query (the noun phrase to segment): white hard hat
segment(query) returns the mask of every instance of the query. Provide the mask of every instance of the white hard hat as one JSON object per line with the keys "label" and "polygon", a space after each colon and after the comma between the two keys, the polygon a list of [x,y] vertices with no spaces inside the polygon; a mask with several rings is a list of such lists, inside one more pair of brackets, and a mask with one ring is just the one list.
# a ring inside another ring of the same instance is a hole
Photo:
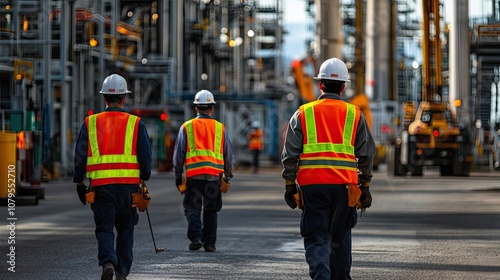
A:
{"label": "white hard hat", "polygon": [[322,63],[318,75],[313,79],[320,80],[335,80],[340,81],[349,82],[348,76],[349,77],[347,68],[344,62],[337,58],[331,58]]}
{"label": "white hard hat", "polygon": [[203,89],[196,93],[193,103],[193,104],[198,105],[209,105],[216,104],[213,94],[210,91],[206,90]]}
{"label": "white hard hat", "polygon": [[109,76],[103,81],[101,92],[100,90],[101,95],[102,94],[108,94],[113,95],[126,94],[132,92],[127,89],[127,83],[125,79],[121,76],[117,74],[113,74]]}
{"label": "white hard hat", "polygon": [[252,127],[255,128],[259,128],[260,126],[260,122],[255,120],[256,121],[252,121]]}

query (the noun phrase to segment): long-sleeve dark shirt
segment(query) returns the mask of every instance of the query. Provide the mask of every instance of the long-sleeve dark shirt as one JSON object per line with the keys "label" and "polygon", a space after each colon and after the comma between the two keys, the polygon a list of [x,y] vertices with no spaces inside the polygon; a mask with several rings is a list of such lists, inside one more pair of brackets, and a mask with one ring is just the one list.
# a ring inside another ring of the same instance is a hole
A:
{"label": "long-sleeve dark shirt", "polygon": [[[146,127],[143,121],[141,119],[138,126],[137,149],[137,155],[140,171],[140,178],[146,181],[150,178],[151,172],[152,152],[149,138]],[[88,145],[88,131],[85,120],[82,125],[76,142],[74,159],[73,180],[74,183],[78,183],[83,182],[86,172]],[[109,107],[104,111],[113,111],[126,112],[125,110],[115,107]]]}
{"label": "long-sleeve dark shirt", "polygon": [[[283,167],[282,174],[283,179],[290,181],[295,181],[298,169],[299,158],[303,151],[303,133],[299,115],[299,109],[293,115],[288,123],[284,146],[281,157]],[[357,129],[355,143],[355,155],[357,159],[358,170],[358,183],[369,183],[372,177],[373,159],[375,155],[376,151],[375,143],[368,126],[364,115],[360,112],[360,118]],[[330,93],[323,93],[318,99],[331,99],[342,100],[338,94]]]}

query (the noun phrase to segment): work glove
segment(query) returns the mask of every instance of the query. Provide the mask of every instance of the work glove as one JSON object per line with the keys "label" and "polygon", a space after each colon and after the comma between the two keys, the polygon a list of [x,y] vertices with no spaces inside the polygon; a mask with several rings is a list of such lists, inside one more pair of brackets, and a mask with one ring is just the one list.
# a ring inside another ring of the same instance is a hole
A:
{"label": "work glove", "polygon": [[181,195],[183,195],[186,191],[187,190],[186,181],[188,179],[184,179],[181,177],[176,177],[176,186]]}
{"label": "work glove", "polygon": [[230,187],[230,185],[229,181],[232,177],[232,175],[227,176],[229,175],[226,174],[224,176],[223,173],[220,173],[220,191],[223,193],[227,193]]}
{"label": "work glove", "polygon": [[371,206],[372,202],[372,197],[370,193],[369,188],[368,186],[360,186],[361,194],[360,198],[361,208],[368,208]]}
{"label": "work glove", "polygon": [[179,189],[179,186],[182,185],[183,181],[183,178],[181,177],[176,177],[175,180],[175,184],[178,189]]}
{"label": "work glove", "polygon": [[224,177],[223,175],[225,182],[229,182],[230,179],[233,178],[233,175],[224,174]]}
{"label": "work glove", "polygon": [[85,184],[77,184],[76,187],[77,193],[80,200],[83,205],[86,205],[87,201],[86,199],[87,187]]}
{"label": "work glove", "polygon": [[287,204],[290,208],[295,209],[297,206],[294,196],[298,192],[296,183],[294,182],[292,183],[287,183],[285,187],[286,189],[286,191],[284,195],[284,198]]}

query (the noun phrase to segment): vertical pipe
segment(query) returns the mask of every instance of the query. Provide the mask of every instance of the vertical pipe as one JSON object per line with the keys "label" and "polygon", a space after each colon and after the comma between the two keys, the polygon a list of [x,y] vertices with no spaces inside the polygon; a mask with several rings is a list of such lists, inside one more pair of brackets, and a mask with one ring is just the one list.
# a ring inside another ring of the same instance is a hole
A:
{"label": "vertical pipe", "polygon": [[[459,121],[463,121],[466,123],[473,123],[473,116],[470,115],[470,90],[469,69],[470,65],[469,52],[469,43],[463,43],[465,42],[469,42],[468,27],[469,29],[468,18],[468,0],[457,0],[452,3],[451,25],[452,25],[450,32],[450,47],[449,51],[450,55],[449,72],[450,83],[449,98],[452,110],[455,112],[459,109],[453,106],[453,101],[458,98],[462,100],[460,111],[460,115],[457,114]],[[470,116],[470,119],[459,120],[461,116]]]}
{"label": "vertical pipe", "polygon": [[110,2],[111,6],[111,12],[110,10],[111,18],[110,26],[111,46],[111,52],[113,59],[116,59],[117,50],[118,46],[117,37],[117,33],[116,29],[118,16],[118,5],[117,0],[113,0]]}
{"label": "vertical pipe", "polygon": [[280,80],[284,77],[283,72],[283,67],[281,63],[282,59],[282,35],[283,37],[282,30],[283,23],[282,16],[282,0],[276,0],[277,10],[277,19],[276,30],[277,28],[276,37],[276,45],[275,47],[277,51],[275,63],[275,71],[276,73],[275,78],[275,83],[280,84],[284,81]]}
{"label": "vertical pipe", "polygon": [[367,0],[366,15],[366,74],[366,95],[371,100],[387,100],[389,95],[391,80],[390,72],[391,66],[391,58],[394,54],[391,51],[391,9],[390,0]]}
{"label": "vertical pipe", "polygon": [[184,14],[183,10],[185,4],[184,1],[173,1],[176,9],[175,17],[177,18],[174,29],[176,30],[175,35],[176,33],[176,41],[177,43],[175,49],[175,56],[176,70],[175,72],[177,76],[177,94],[181,94],[181,91],[183,87],[183,80],[184,74],[182,66],[184,61],[183,54],[183,50],[184,46],[183,41],[184,35],[183,37],[184,32],[183,28],[184,24],[183,25],[184,20],[183,15]]}
{"label": "vertical pipe", "polygon": [[364,93],[364,87],[363,89],[364,81],[364,71],[365,65],[362,54],[364,42],[363,41],[364,34],[363,19],[363,0],[356,0],[356,30],[355,37],[356,35],[355,56],[355,62],[356,84],[355,86],[356,94]]}
{"label": "vertical pipe", "polygon": [[375,15],[377,6],[375,0],[366,0],[366,24],[365,61],[365,92],[368,98],[371,100],[374,94],[375,80],[375,65],[376,61],[375,50],[376,31],[375,22],[376,24]]}
{"label": "vertical pipe", "polygon": [[86,115],[85,104],[85,85],[84,81],[86,80],[85,77],[85,66],[87,62],[85,58],[85,56],[86,50],[82,49],[79,51],[78,62],[78,84],[77,82],[78,88],[78,112],[77,117],[79,117],[79,119],[83,119]]}
{"label": "vertical pipe", "polygon": [[[104,2],[102,1],[98,1],[98,11],[100,20],[98,20],[99,32],[99,46],[98,44],[99,54],[98,62],[99,68],[99,79],[97,83],[98,87],[104,80],[104,73],[105,69],[104,64],[104,44],[105,46],[104,38],[105,26],[104,21],[105,17],[103,16],[104,14]],[[104,107],[105,105],[102,99],[98,98],[98,106],[100,112],[104,111]]]}
{"label": "vertical pipe", "polygon": [[[161,34],[161,41],[163,42],[161,46],[162,50],[161,52],[162,58],[163,59],[165,59],[170,56],[171,46],[170,47],[171,42],[170,37],[170,29],[169,31],[170,26],[169,22],[171,18],[170,13],[170,1],[159,1],[162,3],[160,3],[162,10],[161,16],[160,18],[163,32]],[[173,18],[176,15],[172,15]],[[171,72],[172,72],[170,68],[169,70]]]}
{"label": "vertical pipe", "polygon": [[60,63],[60,72],[61,102],[61,131],[60,136],[61,142],[60,152],[61,164],[63,168],[69,167],[68,163],[69,147],[68,143],[69,131],[69,121],[71,118],[70,112],[70,108],[71,104],[66,82],[66,69],[67,53],[66,49],[67,45],[67,41],[69,38],[69,33],[70,32],[66,33],[68,29],[64,23],[69,22],[70,19],[68,15],[68,6],[66,1],[62,1],[62,10],[60,15],[62,20],[60,26],[60,55],[59,59]]}
{"label": "vertical pipe", "polygon": [[[51,50],[51,39],[50,41],[51,27],[48,21],[50,17],[50,1],[46,0],[48,1],[43,1],[44,21],[42,35],[43,33],[43,39],[47,41],[47,43],[43,45],[43,51],[44,55],[43,60],[43,94],[46,98],[44,106],[44,114],[43,118],[44,126],[44,150],[45,160],[49,159],[52,134],[52,129],[55,125],[53,106],[54,102],[54,93],[51,86],[51,72],[50,65],[52,53]],[[16,1],[17,4],[20,1]]]}
{"label": "vertical pipe", "polygon": [[[169,9],[170,1],[160,1],[159,4],[162,12],[160,14],[160,20],[162,28],[160,29],[163,31],[159,37],[159,39],[161,50],[161,59],[164,60],[171,56],[169,55],[170,43],[170,29],[169,31],[170,26],[169,22],[170,20]],[[169,81],[168,77],[172,75],[172,65],[168,61],[167,71],[167,75],[163,75],[162,81],[161,98],[161,104],[163,105],[167,103],[167,95],[168,91]]]}
{"label": "vertical pipe", "polygon": [[340,14],[341,9],[340,0],[316,0],[315,3],[318,8],[316,19],[317,46],[319,47],[319,58],[321,62],[332,57],[337,57],[342,59],[342,18]]}
{"label": "vertical pipe", "polygon": [[[220,86],[221,92],[223,89],[224,93],[228,88],[229,81],[228,76],[228,71],[225,69],[229,69],[229,63],[225,61],[221,61],[223,62],[220,62],[221,66],[219,71],[220,79]],[[224,0],[221,4],[221,18],[220,22],[221,24],[217,33],[218,34],[220,35],[221,30],[220,29],[221,27],[228,28],[229,26],[229,13],[228,2]]]}
{"label": "vertical pipe", "polygon": [[[197,62],[202,60],[204,55],[199,49],[197,45],[192,42],[184,42],[189,50],[186,54],[188,63],[189,63],[189,67],[190,71],[186,73],[187,81],[194,81],[194,83],[191,82],[186,85],[185,89],[192,90],[198,89],[200,86],[200,75],[199,75],[201,67],[201,62],[199,63]],[[202,17],[196,14],[196,9],[192,3],[185,8],[185,18],[184,22],[190,22],[197,21],[197,19]],[[197,58],[201,57],[201,59]]]}
{"label": "vertical pipe", "polygon": [[[233,62],[234,72],[233,87],[236,91],[237,95],[241,95],[243,90],[243,86],[241,82],[242,78],[241,71],[241,57],[240,46],[235,45],[231,48],[233,48]],[[233,40],[240,36],[240,12],[241,6],[236,6],[237,11],[235,11],[235,16],[233,21],[233,25],[231,29],[231,36]]]}
{"label": "vertical pipe", "polygon": [[397,46],[396,48],[397,28],[397,1],[393,0],[389,0],[389,4],[390,14],[391,15],[390,20],[389,51],[389,82],[388,80],[389,86],[388,95],[385,99],[392,100],[397,100],[398,93],[397,78],[396,64],[397,64],[396,60]]}

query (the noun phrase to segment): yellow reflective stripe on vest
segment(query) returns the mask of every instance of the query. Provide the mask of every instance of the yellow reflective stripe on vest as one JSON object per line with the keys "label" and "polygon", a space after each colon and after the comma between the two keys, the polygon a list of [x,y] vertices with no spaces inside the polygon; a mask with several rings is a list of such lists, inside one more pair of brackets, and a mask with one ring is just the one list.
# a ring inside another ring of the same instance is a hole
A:
{"label": "yellow reflective stripe on vest", "polygon": [[[304,105],[304,118],[306,122],[307,134],[308,143],[313,144],[317,144],[317,137],[315,121],[315,117],[313,105],[310,103],[308,103]],[[304,147],[304,152],[306,152],[306,147]]]}
{"label": "yellow reflective stripe on vest", "polygon": [[132,150],[134,133],[135,129],[135,124],[138,117],[133,115],[130,115],[127,122],[126,132],[124,142],[124,154],[104,155],[100,155],[99,147],[97,141],[97,128],[96,124],[97,114],[89,116],[88,129],[90,147],[92,152],[92,156],[88,157],[87,162],[88,165],[94,164],[105,163],[138,163],[137,155],[132,155]]}
{"label": "yellow reflective stripe on vest", "polygon": [[[135,124],[138,117],[134,115],[130,115],[127,122],[127,127],[125,136],[124,151],[124,155],[127,156],[131,156],[132,154],[133,139],[135,130]],[[133,157],[137,158],[136,156]]]}
{"label": "yellow reflective stripe on vest", "polygon": [[97,141],[97,131],[96,126],[97,114],[92,114],[94,115],[89,116],[88,127],[88,132],[89,142],[92,154],[93,155],[86,160],[90,161],[93,157],[94,159],[100,156],[100,154]]}
{"label": "yellow reflective stripe on vest", "polygon": [[343,144],[323,143],[318,143],[317,138],[317,134],[315,122],[314,107],[312,103],[308,103],[304,105],[304,117],[306,124],[306,130],[307,135],[308,143],[304,145],[303,150],[304,153],[327,152],[333,152],[354,155],[354,148],[351,144],[355,120],[356,112],[354,105],[346,103],[347,106],[346,117],[343,133]]}
{"label": "yellow reflective stripe on vest", "polygon": [[92,156],[93,157],[88,157],[87,162],[87,164],[111,163],[138,163],[137,156],[133,155],[103,155],[98,157]]}
{"label": "yellow reflective stripe on vest", "polygon": [[103,178],[125,178],[134,177],[138,178],[140,175],[140,170],[128,169],[115,169],[111,170],[106,170],[94,171],[91,173],[95,176],[91,177],[94,179]]}
{"label": "yellow reflective stripe on vest", "polygon": [[195,141],[194,132],[192,125],[192,119],[191,121],[186,122],[186,126],[187,142],[189,150],[186,154],[186,158],[189,158],[197,156],[209,156],[219,160],[223,160],[223,155],[220,151],[221,145],[222,144],[223,128],[222,124],[216,121],[215,138],[214,144],[213,151],[209,150],[196,149]]}
{"label": "yellow reflective stripe on vest", "polygon": [[[188,151],[194,151],[196,147],[195,142],[194,135],[194,131],[192,127],[192,120],[188,120],[185,125],[186,129],[187,143],[188,147]],[[186,152],[189,154],[191,152]],[[188,155],[186,156],[189,157]]]}
{"label": "yellow reflective stripe on vest", "polygon": [[216,136],[214,148],[215,153],[215,157],[216,159],[221,160],[223,159],[223,153],[219,152],[221,151],[222,138],[223,134],[223,127],[221,123],[217,122],[216,121],[216,125],[215,138]]}
{"label": "yellow reflective stripe on vest", "polygon": [[352,152],[350,154],[354,155],[354,148],[351,143],[353,134],[356,115],[356,109],[354,105],[347,103],[346,102],[347,107],[346,118],[343,134],[344,145],[345,145],[352,148]]}

